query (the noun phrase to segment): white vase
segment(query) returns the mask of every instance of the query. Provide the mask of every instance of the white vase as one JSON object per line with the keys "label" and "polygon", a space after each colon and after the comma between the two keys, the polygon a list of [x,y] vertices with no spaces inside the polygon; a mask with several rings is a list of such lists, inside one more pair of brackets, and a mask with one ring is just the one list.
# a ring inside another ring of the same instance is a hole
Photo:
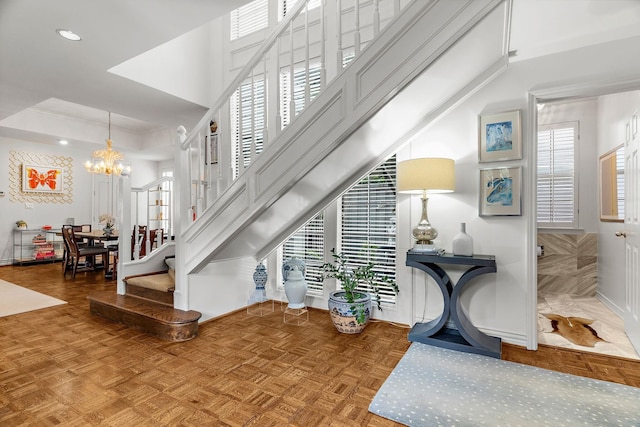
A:
{"label": "white vase", "polygon": [[307,284],[301,271],[299,270],[297,265],[294,265],[288,273],[288,277],[284,284],[285,293],[289,302],[288,304],[288,308],[297,309],[305,308],[305,299],[307,291]]}
{"label": "white vase", "polygon": [[466,232],[466,224],[461,222],[460,228],[460,232],[454,236],[452,244],[452,251],[454,255],[465,256],[473,256],[473,239]]}

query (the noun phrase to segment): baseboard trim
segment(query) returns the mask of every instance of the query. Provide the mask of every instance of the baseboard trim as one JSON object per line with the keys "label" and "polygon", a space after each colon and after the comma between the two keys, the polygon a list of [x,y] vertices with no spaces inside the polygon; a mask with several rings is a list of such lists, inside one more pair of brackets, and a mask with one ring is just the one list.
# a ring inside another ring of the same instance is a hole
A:
{"label": "baseboard trim", "polygon": [[624,320],[624,310],[619,307],[609,299],[609,298],[602,294],[598,291],[596,291],[596,298],[611,310],[619,317]]}

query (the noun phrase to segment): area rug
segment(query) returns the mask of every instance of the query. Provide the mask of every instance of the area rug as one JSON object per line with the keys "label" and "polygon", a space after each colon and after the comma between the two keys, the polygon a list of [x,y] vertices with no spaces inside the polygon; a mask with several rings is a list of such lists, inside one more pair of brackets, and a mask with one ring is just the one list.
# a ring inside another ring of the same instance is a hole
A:
{"label": "area rug", "polygon": [[2,317],[64,304],[66,304],[66,302],[32,290],[1,280],[0,281],[0,317]]}
{"label": "area rug", "polygon": [[377,393],[369,407],[370,412],[409,426],[597,426],[640,426],[640,389],[613,383],[565,374],[479,355],[440,348],[414,342]]}

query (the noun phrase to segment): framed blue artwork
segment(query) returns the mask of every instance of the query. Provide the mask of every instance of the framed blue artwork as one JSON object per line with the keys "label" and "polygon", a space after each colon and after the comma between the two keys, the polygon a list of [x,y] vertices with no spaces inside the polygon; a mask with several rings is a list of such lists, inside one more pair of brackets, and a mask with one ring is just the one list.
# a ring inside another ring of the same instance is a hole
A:
{"label": "framed blue artwork", "polygon": [[522,159],[521,115],[520,110],[495,114],[479,116],[479,163],[488,162]]}
{"label": "framed blue artwork", "polygon": [[480,169],[480,197],[479,216],[518,216],[522,214],[521,207],[521,187],[522,167],[507,167],[503,168]]}

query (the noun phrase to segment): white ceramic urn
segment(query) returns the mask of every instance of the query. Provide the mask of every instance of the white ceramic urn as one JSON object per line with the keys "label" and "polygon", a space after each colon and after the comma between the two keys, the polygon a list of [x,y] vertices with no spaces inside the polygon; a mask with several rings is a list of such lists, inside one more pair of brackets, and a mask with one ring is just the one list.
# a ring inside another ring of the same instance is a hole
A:
{"label": "white ceramic urn", "polygon": [[285,293],[289,302],[288,304],[288,308],[297,309],[305,308],[305,299],[307,291],[307,284],[301,271],[299,270],[297,265],[294,265],[288,274],[288,277],[284,284]]}

